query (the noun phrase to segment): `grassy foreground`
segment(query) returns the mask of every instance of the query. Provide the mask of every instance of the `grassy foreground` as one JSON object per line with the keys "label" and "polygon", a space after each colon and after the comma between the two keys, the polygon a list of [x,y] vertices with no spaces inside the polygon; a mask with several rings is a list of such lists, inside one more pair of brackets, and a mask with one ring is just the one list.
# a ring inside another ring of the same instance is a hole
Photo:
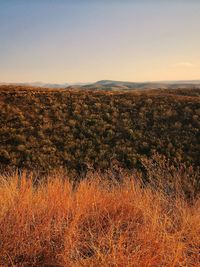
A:
{"label": "grassy foreground", "polygon": [[112,183],[102,177],[100,173],[88,174],[89,178],[82,181],[76,187],[61,175],[49,178],[47,181],[35,186],[32,180],[27,178],[25,172],[21,178],[17,175],[0,177],[0,266],[107,266],[133,266],[138,267],[147,266],[151,267],[160,266],[179,267],[183,266],[196,267],[200,266],[200,199],[197,197],[189,202],[182,195],[181,190],[174,195],[167,193],[162,189],[156,189],[151,185],[143,187],[140,181],[126,176],[123,183]]}

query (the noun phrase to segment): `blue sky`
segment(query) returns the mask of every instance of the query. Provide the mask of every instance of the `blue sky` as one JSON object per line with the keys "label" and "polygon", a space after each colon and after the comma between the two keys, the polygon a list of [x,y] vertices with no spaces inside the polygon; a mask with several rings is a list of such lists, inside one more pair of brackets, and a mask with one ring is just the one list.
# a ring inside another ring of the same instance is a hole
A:
{"label": "blue sky", "polygon": [[35,81],[54,82],[91,82],[102,79],[109,79],[133,81],[200,79],[200,1],[196,0],[115,0],[32,0],[0,0],[0,82],[31,82]]}

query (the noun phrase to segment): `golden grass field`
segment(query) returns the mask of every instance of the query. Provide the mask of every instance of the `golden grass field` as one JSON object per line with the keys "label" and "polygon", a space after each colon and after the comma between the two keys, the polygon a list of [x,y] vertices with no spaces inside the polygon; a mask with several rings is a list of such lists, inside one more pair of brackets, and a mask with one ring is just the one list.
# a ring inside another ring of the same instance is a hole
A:
{"label": "golden grass field", "polygon": [[200,267],[200,200],[198,196],[190,201],[186,200],[181,192],[176,192],[176,195],[166,194],[162,189],[155,189],[151,185],[143,187],[141,182],[125,175],[124,182],[119,183],[103,179],[102,174],[98,173],[89,174],[87,179],[82,180],[76,187],[60,174],[55,175],[45,181],[35,185],[32,179],[27,179],[27,175],[24,171],[21,176],[14,174],[0,177],[0,266],[88,266],[151,267],[163,266],[174,267]]}

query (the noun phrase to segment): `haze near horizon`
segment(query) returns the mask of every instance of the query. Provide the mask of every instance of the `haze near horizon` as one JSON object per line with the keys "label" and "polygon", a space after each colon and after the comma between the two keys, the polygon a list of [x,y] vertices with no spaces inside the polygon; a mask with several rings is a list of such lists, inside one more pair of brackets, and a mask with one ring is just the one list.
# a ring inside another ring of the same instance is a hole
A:
{"label": "haze near horizon", "polygon": [[135,82],[163,80],[200,80],[200,37],[199,33],[200,17],[200,2],[194,0],[190,1],[172,1],[140,0],[108,1],[73,0],[66,1],[62,0],[32,1],[18,0],[12,1],[0,0],[0,82],[30,82],[41,81],[51,83],[61,83],[92,82],[104,79]]}

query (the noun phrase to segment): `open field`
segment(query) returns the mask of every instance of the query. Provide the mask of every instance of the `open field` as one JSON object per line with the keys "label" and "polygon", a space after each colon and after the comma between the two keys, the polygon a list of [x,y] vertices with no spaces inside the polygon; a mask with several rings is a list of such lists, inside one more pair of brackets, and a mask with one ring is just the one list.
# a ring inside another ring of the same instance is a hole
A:
{"label": "open field", "polygon": [[[199,197],[188,200],[184,197],[180,183],[174,194],[167,190],[166,184],[150,184],[146,186],[142,185],[141,181],[134,176],[129,176],[125,173],[123,174],[124,180],[120,183],[106,180],[112,174],[107,172],[107,177],[99,173],[89,173],[87,179],[80,182],[78,186],[74,187],[63,174],[58,173],[36,186],[31,178],[27,179],[26,173],[22,173],[20,177],[16,174],[0,177],[0,266],[100,266],[137,267],[141,266],[158,267],[162,266],[169,267],[200,267],[200,201]],[[174,173],[174,181],[178,173]]]}

